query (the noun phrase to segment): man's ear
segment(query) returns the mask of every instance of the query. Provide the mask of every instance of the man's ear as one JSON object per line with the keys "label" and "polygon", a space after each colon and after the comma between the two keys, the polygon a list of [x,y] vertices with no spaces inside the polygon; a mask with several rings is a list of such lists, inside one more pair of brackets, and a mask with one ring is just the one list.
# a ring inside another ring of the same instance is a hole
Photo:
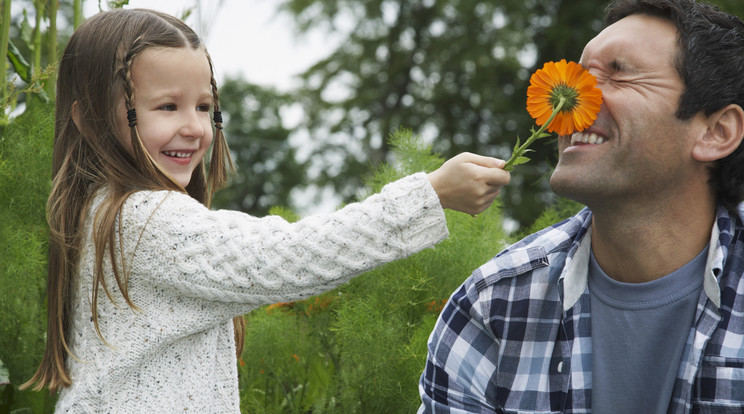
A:
{"label": "man's ear", "polygon": [[713,162],[717,160],[722,159],[734,152],[739,146],[744,136],[744,111],[738,104],[730,104],[707,117],[708,127],[705,133],[696,142],[692,152],[693,157],[698,161],[703,162]]}

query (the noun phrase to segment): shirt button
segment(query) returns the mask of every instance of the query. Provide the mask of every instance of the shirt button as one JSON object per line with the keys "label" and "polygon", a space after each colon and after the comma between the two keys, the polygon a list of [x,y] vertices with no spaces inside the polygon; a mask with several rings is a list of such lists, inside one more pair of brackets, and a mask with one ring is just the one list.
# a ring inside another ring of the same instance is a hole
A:
{"label": "shirt button", "polygon": [[564,365],[563,361],[559,361],[556,367],[556,369],[558,373],[562,373],[563,369],[563,365]]}

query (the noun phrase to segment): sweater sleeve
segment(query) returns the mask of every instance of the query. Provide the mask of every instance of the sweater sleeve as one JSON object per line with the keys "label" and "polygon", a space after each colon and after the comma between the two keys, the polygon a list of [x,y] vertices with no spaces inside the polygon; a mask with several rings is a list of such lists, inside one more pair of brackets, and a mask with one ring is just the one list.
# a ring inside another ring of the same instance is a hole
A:
{"label": "sweater sleeve", "polygon": [[120,222],[126,263],[131,263],[130,284],[142,283],[153,284],[158,289],[175,291],[179,295],[204,301],[253,305],[248,308],[270,303],[297,300],[327,291],[365,271],[432,246],[448,236],[443,209],[425,174],[418,173],[387,185],[380,193],[330,214],[311,216],[292,224],[276,216],[257,218],[235,211],[211,211],[187,195],[164,191],[134,193],[125,203]]}

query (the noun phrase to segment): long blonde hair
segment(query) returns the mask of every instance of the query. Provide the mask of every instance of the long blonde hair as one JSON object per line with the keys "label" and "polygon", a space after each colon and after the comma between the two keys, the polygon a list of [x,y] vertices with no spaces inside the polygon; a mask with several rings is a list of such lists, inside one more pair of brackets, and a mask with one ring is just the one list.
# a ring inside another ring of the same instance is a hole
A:
{"label": "long blonde hair", "polygon": [[[132,63],[141,52],[152,47],[180,48],[185,47],[203,51],[212,69],[212,62],[198,35],[179,19],[156,11],[141,9],[118,9],[97,14],[82,24],[72,36],[61,58],[57,83],[56,118],[53,157],[53,186],[47,205],[47,215],[50,229],[48,267],[47,344],[41,364],[34,376],[22,388],[57,390],[72,383],[65,365],[66,360],[71,354],[66,337],[69,333],[73,282],[81,248],[81,229],[92,195],[104,185],[108,186],[107,197],[95,218],[93,239],[95,248],[95,269],[91,310],[94,323],[99,336],[104,340],[98,328],[97,305],[99,287],[111,300],[112,296],[103,276],[103,261],[105,253],[109,255],[118,289],[129,306],[137,308],[128,295],[128,275],[115,251],[116,221],[128,196],[140,190],[173,190],[187,193],[209,207],[213,192],[223,186],[233,166],[220,123],[216,123],[216,130],[208,174],[203,162],[195,170],[187,187],[183,188],[153,161],[140,139],[136,126],[130,127],[130,145],[125,145],[117,135],[117,121],[121,116],[114,109],[123,97],[127,108],[131,108],[134,100],[131,73]],[[242,316],[234,319],[237,354],[242,351],[244,324]],[[217,86],[212,73],[211,83],[214,111],[220,111]]]}

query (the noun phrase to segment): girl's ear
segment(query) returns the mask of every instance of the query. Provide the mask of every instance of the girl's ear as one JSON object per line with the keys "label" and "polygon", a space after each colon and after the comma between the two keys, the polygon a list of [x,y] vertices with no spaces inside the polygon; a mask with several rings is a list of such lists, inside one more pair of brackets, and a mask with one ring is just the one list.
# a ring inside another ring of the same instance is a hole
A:
{"label": "girl's ear", "polygon": [[701,162],[713,162],[724,158],[734,152],[739,146],[744,136],[744,111],[738,104],[730,104],[707,117],[708,127],[704,134],[695,144],[692,152],[693,158]]}
{"label": "girl's ear", "polygon": [[71,107],[71,115],[73,122],[79,131],[81,131],[81,124],[79,110],[77,101],[74,101]]}

